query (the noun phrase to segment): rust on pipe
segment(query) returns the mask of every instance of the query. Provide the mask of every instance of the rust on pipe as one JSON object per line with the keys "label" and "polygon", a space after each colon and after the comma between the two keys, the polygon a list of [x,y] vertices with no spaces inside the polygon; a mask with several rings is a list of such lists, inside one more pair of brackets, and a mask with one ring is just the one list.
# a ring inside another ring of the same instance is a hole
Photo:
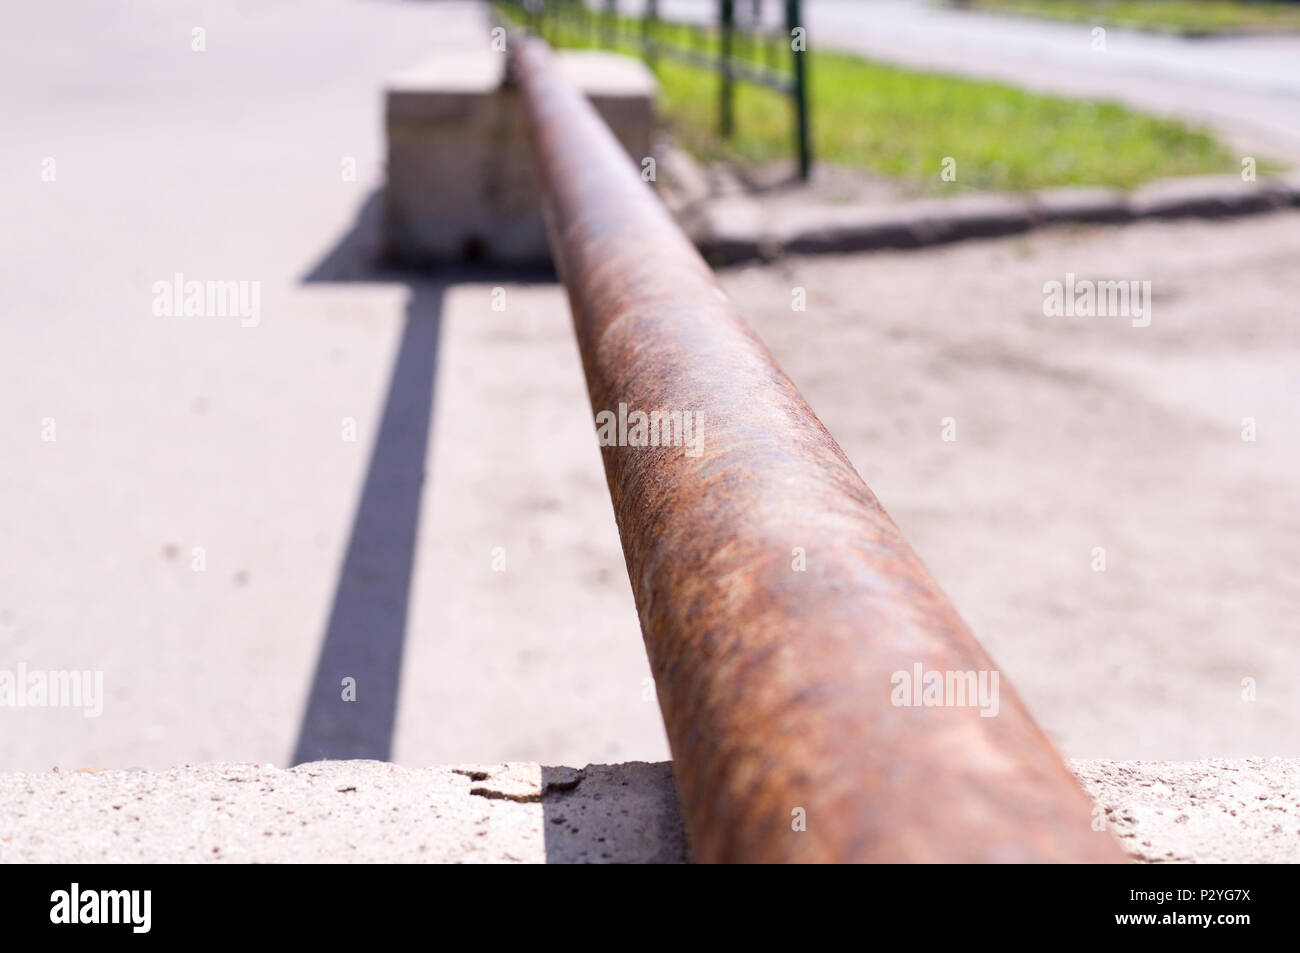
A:
{"label": "rust on pipe", "polygon": [[[603,431],[602,456],[635,601],[673,755],[674,771],[693,856],[704,862],[1105,862],[1125,859],[1109,833],[1093,830],[1091,805],[1056,752],[983,650],[830,434],[732,305],[711,272],[588,102],[561,79],[548,49],[539,41],[511,36],[511,76],[520,93],[554,258],[567,290],[592,405]],[[696,434],[661,431],[660,446],[644,446],[635,411],[698,415]],[[937,672],[950,693],[966,684],[972,696],[921,694]],[[978,695],[979,672],[993,691]],[[959,673],[977,673],[973,687]]]}

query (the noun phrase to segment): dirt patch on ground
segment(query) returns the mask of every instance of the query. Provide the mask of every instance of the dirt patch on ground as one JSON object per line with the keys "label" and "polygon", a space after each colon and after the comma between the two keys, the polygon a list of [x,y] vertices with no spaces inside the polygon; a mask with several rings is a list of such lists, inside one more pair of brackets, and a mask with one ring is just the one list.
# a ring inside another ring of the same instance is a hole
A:
{"label": "dirt patch on ground", "polygon": [[[1142,223],[1124,227],[1063,228],[915,252],[796,259],[723,273],[723,284],[838,440],[1049,732],[1070,756],[1186,758],[1297,754],[1300,735],[1300,649],[1293,635],[1300,602],[1300,522],[1294,476],[1300,463],[1300,273],[1300,212],[1285,212],[1229,222]],[[1044,284],[1068,279],[1150,281],[1150,325],[1122,317],[1045,317]],[[793,309],[802,293],[808,310]]]}

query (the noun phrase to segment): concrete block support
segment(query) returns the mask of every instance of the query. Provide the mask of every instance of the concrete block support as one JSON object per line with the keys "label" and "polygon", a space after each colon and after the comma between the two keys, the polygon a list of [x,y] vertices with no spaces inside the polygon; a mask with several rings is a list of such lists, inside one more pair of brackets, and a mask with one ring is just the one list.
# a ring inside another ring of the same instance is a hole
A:
{"label": "concrete block support", "polygon": [[[517,91],[506,81],[505,55],[486,51],[442,54],[390,79],[386,92],[387,175],[385,202],[385,251],[391,258],[413,262],[485,261],[523,263],[547,261],[549,254],[538,193],[524,139],[524,129]],[[567,80],[584,91],[636,164],[649,155],[657,85],[651,72],[637,60],[604,52],[570,51],[558,55]]]}

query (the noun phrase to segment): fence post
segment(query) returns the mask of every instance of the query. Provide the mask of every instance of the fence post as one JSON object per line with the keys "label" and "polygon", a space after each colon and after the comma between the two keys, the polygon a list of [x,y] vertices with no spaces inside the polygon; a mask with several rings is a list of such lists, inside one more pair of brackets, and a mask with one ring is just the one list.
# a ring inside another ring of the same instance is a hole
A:
{"label": "fence post", "polygon": [[768,30],[763,18],[761,0],[756,0],[756,15],[759,27],[760,37],[763,47],[764,60],[769,68],[776,69],[779,63],[780,49],[780,44],[777,39],[779,35],[779,29],[775,28]]}
{"label": "fence post", "polygon": [[724,138],[730,138],[733,132],[733,101],[732,50],[734,23],[734,0],[721,0],[720,49],[721,68],[720,83],[720,135]]}
{"label": "fence post", "polygon": [[[795,82],[795,113],[799,174],[801,179],[807,180],[810,176],[811,156],[809,128],[806,63],[807,59],[807,28],[802,24],[800,0],[786,0],[787,42],[791,44]],[[803,49],[796,49],[793,33],[796,28],[803,28]]]}
{"label": "fence post", "polygon": [[642,37],[643,55],[649,67],[653,69],[657,61],[656,38],[657,34],[658,0],[646,0],[646,7],[642,22]]}
{"label": "fence post", "polygon": [[604,45],[612,49],[616,46],[615,42],[617,33],[617,0],[606,0],[606,21],[604,25]]}

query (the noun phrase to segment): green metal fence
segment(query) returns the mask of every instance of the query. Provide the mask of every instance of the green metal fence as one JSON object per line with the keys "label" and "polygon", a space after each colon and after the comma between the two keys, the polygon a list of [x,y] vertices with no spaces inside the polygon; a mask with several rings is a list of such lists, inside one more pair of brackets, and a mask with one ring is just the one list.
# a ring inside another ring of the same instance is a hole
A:
{"label": "green metal fence", "polygon": [[[533,32],[544,37],[560,24],[583,34],[592,44],[612,47],[620,43],[639,46],[648,65],[654,68],[661,57],[719,74],[718,130],[723,139],[732,137],[737,123],[734,106],[736,82],[745,82],[787,95],[792,105],[793,144],[800,177],[808,179],[812,162],[808,109],[806,28],[802,22],[800,0],[773,0],[784,7],[784,31],[764,27],[763,12],[766,0],[718,0],[717,24],[696,26],[659,17],[659,0],[641,0],[639,15],[620,15],[620,0],[501,0],[506,5],[520,9]],[[788,54],[784,69],[780,59]]]}

